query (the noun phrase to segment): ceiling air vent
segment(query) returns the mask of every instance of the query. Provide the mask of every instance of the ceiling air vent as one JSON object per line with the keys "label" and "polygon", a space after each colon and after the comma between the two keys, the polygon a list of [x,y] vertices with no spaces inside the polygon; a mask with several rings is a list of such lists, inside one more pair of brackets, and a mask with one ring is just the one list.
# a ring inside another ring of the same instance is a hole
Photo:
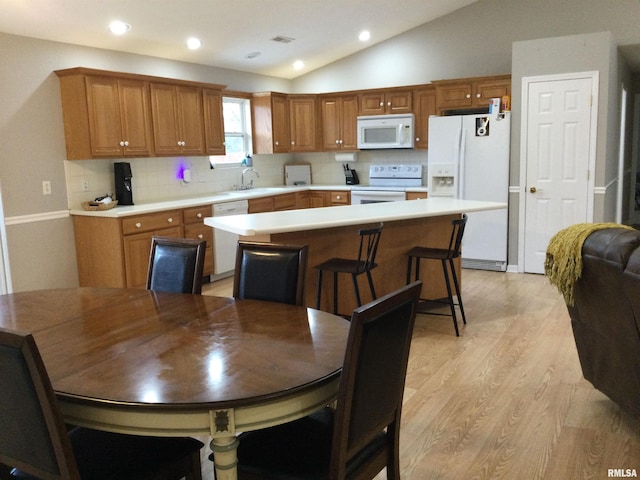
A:
{"label": "ceiling air vent", "polygon": [[276,42],[283,43],[290,43],[295,40],[294,38],[290,37],[282,36],[280,35],[270,39]]}

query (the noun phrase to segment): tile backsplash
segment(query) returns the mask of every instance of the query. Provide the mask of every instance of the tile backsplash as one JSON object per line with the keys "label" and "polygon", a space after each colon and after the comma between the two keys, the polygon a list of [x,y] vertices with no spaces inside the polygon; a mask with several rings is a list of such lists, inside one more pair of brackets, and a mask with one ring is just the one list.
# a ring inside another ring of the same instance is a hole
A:
{"label": "tile backsplash", "polygon": [[[138,204],[209,195],[217,192],[233,190],[240,184],[240,176],[244,167],[223,165],[210,168],[209,157],[162,157],[160,158],[135,158],[129,159],[65,161],[65,171],[67,186],[68,209],[77,209],[81,207],[81,203],[106,194],[114,194],[114,180],[113,163],[125,160],[131,164],[133,197],[134,203]],[[311,164],[312,183],[323,185],[341,185],[345,183],[342,163],[336,162],[334,153],[313,153],[303,154],[253,155],[253,165],[260,177],[251,176],[256,187],[284,185],[284,164],[302,162]],[[365,185],[369,182],[368,174],[370,163],[423,163],[426,176],[427,151],[422,150],[390,150],[386,151],[363,151],[357,153],[357,161],[349,165],[357,170],[361,183]],[[191,170],[191,182],[185,183],[179,176],[179,172],[186,168]],[[88,191],[83,191],[83,182],[89,186]]]}

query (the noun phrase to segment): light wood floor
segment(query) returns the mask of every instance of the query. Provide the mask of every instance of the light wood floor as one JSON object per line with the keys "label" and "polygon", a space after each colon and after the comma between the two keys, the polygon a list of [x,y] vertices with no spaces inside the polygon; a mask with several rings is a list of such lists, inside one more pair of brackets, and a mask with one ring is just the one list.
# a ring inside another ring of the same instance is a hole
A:
{"label": "light wood floor", "polygon": [[[463,270],[463,294],[468,322],[461,330],[461,337],[456,339],[450,317],[419,315],[416,322],[405,390],[401,439],[401,472],[403,480],[536,479],[607,479],[609,469],[635,469],[640,476],[640,419],[630,418],[582,377],[567,311],[561,297],[544,276]],[[230,278],[206,287],[204,294],[231,295],[232,282]],[[204,479],[213,479],[211,464],[203,459]],[[383,471],[375,480],[387,478]],[[210,452],[203,452],[204,459]]]}

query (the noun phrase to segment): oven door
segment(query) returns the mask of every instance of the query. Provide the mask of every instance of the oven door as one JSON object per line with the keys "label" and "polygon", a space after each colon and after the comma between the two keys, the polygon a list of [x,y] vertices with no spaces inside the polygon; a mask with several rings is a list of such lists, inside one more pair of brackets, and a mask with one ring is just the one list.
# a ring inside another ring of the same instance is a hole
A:
{"label": "oven door", "polygon": [[406,199],[405,191],[371,190],[351,190],[351,205],[386,202],[402,201]]}

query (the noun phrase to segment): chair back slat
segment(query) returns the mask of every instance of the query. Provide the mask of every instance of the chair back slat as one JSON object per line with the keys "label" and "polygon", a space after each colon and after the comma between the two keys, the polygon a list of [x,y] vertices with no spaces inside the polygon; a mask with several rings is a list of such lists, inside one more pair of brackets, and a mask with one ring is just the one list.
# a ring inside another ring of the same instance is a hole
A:
{"label": "chair back slat", "polygon": [[449,251],[448,258],[456,258],[460,256],[461,252],[461,247],[465,228],[467,221],[467,215],[463,214],[460,219],[455,219],[451,221],[452,227],[452,231],[449,243]]}
{"label": "chair back slat", "polygon": [[358,269],[356,273],[362,273],[370,270],[375,267],[375,260],[382,230],[384,225],[381,222],[380,225],[376,227],[367,229],[361,229],[357,232],[360,237],[360,241],[358,257]]}

